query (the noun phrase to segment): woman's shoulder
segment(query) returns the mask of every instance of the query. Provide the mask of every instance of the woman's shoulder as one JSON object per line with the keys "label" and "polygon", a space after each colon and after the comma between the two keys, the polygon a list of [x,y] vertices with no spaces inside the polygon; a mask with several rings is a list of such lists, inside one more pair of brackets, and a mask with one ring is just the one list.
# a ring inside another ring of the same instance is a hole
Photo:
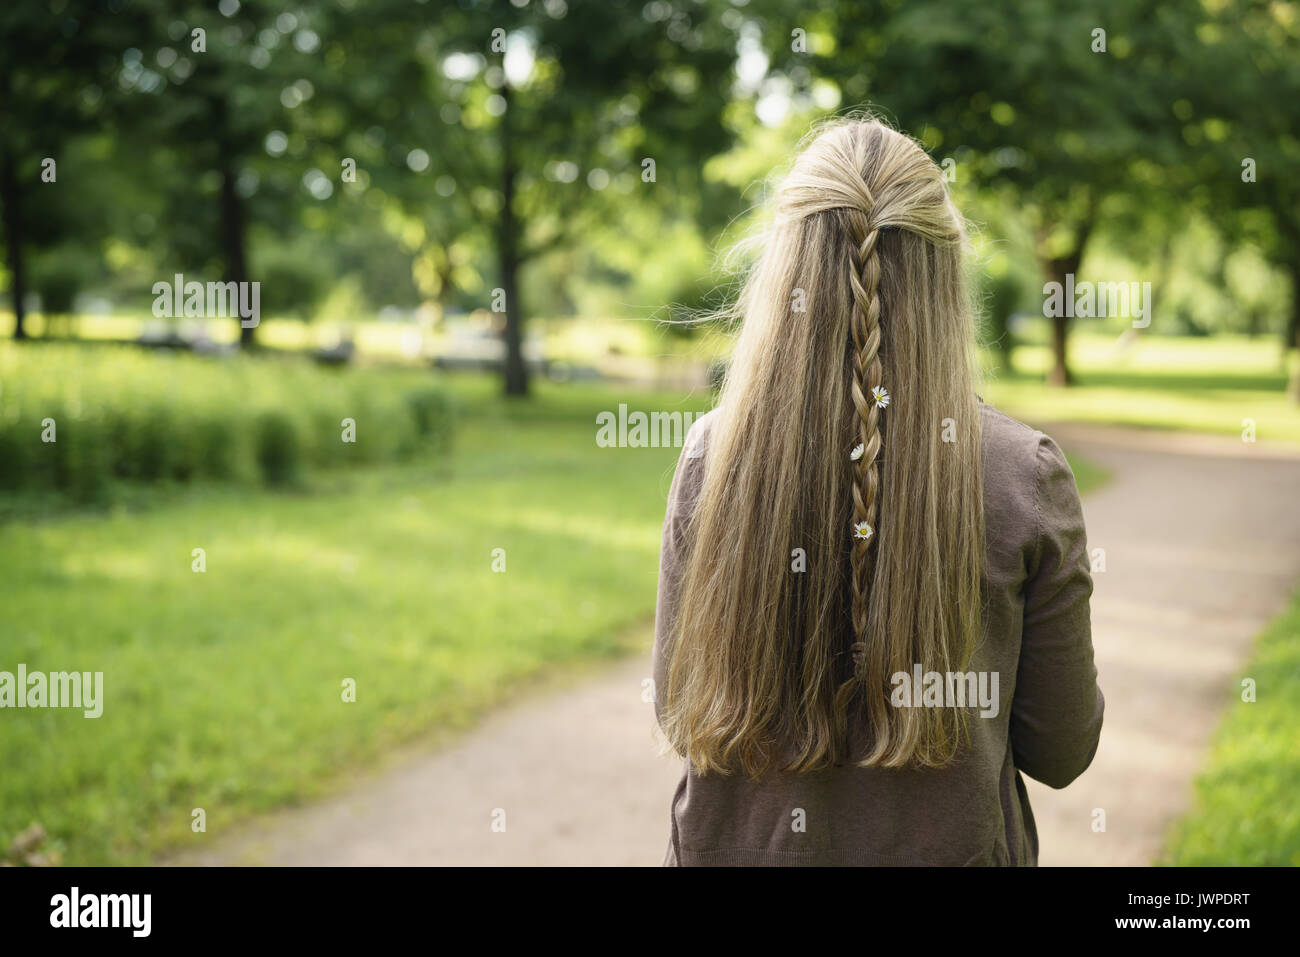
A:
{"label": "woman's shoulder", "polygon": [[981,401],[981,431],[983,480],[987,510],[997,517],[1006,519],[1015,514],[1028,522],[1032,516],[1034,525],[1043,509],[1074,508],[1079,496],[1073,474],[1063,452],[1049,434],[1028,425]]}
{"label": "woman's shoulder", "polygon": [[706,451],[714,429],[719,419],[720,407],[715,408],[696,416],[683,441],[683,457],[694,458],[701,457]]}
{"label": "woman's shoulder", "polygon": [[981,398],[979,402],[983,440],[986,446],[990,443],[1001,446],[1018,446],[1026,444],[1034,445],[1043,433],[998,409]]}
{"label": "woman's shoulder", "polygon": [[981,433],[986,469],[990,466],[1015,469],[1031,478],[1038,474],[1043,466],[1066,462],[1056,442],[1048,434],[1012,417],[981,400]]}

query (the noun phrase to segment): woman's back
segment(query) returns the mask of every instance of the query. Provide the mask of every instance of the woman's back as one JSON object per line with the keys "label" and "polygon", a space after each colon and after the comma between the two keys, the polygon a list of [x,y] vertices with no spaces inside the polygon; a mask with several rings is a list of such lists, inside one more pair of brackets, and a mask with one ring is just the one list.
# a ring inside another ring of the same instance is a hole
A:
{"label": "woman's back", "polygon": [[[687,768],[672,801],[672,832],[665,863],[687,865],[1024,865],[1037,863],[1037,838],[1020,771],[1055,788],[1065,787],[1089,765],[1097,746],[1104,710],[1093,663],[1088,604],[1092,589],[1084,528],[1075,481],[1060,450],[1049,437],[981,403],[981,422],[986,554],[982,638],[961,681],[928,682],[932,694],[967,693],[979,716],[971,722],[970,741],[948,767],[923,769],[863,768],[850,764],[804,774],[771,771],[756,781],[739,774],[699,776]],[[670,492],[663,542],[655,652],[656,689],[662,688],[684,536],[706,461],[716,411],[699,419],[686,442]],[[914,674],[899,691],[911,691]],[[918,693],[924,704],[925,675]]]}

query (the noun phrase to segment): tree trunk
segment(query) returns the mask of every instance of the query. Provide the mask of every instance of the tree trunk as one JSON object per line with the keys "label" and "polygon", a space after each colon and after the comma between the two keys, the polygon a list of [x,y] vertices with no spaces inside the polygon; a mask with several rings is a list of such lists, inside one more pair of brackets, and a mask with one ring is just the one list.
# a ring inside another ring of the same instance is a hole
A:
{"label": "tree trunk", "polygon": [[[223,165],[220,192],[220,219],[221,241],[225,266],[225,281],[238,283],[241,290],[245,288],[243,284],[248,282],[248,275],[246,255],[245,220],[242,200],[236,189],[235,172],[230,163]],[[242,348],[252,347],[255,342],[256,326],[244,326],[241,321],[240,342]]]}
{"label": "tree trunk", "polygon": [[521,263],[519,251],[519,227],[515,219],[514,200],[518,172],[513,151],[511,92],[506,84],[502,89],[502,95],[506,102],[500,125],[502,156],[501,179],[503,203],[497,238],[500,268],[500,280],[505,299],[506,317],[504,335],[505,354],[504,369],[504,391],[507,396],[526,396],[529,391],[528,373],[522,353],[523,331],[523,317],[518,294],[518,273]]}
{"label": "tree trunk", "polygon": [[1164,237],[1159,256],[1158,275],[1148,299],[1149,305],[1154,315],[1154,304],[1163,302],[1165,293],[1169,286],[1173,270],[1173,231],[1169,230]]}
{"label": "tree trunk", "polygon": [[[1085,208],[1075,222],[1073,248],[1065,255],[1051,256],[1048,251],[1051,224],[1059,222],[1063,213],[1060,208],[1050,206],[1042,211],[1043,218],[1039,228],[1036,246],[1037,256],[1043,272],[1064,290],[1067,273],[1077,275],[1088,239],[1095,225],[1099,200],[1095,192],[1089,191]],[[1071,316],[1063,314],[1052,318],[1052,350],[1053,364],[1047,376],[1047,384],[1063,387],[1073,384],[1075,380],[1068,364],[1068,338]],[[1064,302],[1062,313],[1073,312],[1073,302]]]}
{"label": "tree trunk", "polygon": [[11,294],[15,322],[13,338],[19,340],[26,339],[24,302],[26,290],[26,279],[23,246],[24,239],[21,189],[17,179],[14,161],[10,152],[6,150],[0,162],[0,200],[3,204],[3,221],[6,240],[6,259],[11,277]]}
{"label": "tree trunk", "polygon": [[1287,394],[1293,402],[1300,404],[1300,261],[1293,257],[1290,261],[1290,269],[1292,285],[1292,307],[1288,325],[1288,351],[1295,350],[1291,357],[1290,376],[1288,384]]}
{"label": "tree trunk", "polygon": [[[1073,302],[1065,302],[1061,315],[1052,317],[1052,366],[1047,375],[1048,384],[1060,387],[1072,385],[1075,380],[1068,364],[1068,338],[1070,318],[1066,313],[1072,311]],[[1046,270],[1052,281],[1059,283],[1064,291],[1067,274],[1074,274],[1077,282],[1078,268],[1082,258],[1082,250],[1078,249],[1072,255],[1051,259],[1046,262]]]}

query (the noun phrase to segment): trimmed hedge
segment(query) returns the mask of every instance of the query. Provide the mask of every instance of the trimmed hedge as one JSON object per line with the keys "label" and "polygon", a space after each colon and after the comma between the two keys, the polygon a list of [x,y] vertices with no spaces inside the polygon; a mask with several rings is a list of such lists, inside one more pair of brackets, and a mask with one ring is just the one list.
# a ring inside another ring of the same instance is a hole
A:
{"label": "trimmed hedge", "polygon": [[[166,352],[148,353],[129,346],[4,343],[0,345],[0,490],[56,489],[82,501],[101,498],[113,481],[146,482],[215,479],[284,485],[297,483],[312,469],[403,459],[424,450],[445,451],[452,435],[453,417],[451,398],[422,371],[325,369],[299,357],[247,357],[209,358]],[[344,441],[344,419],[355,422],[355,442]],[[47,420],[53,420],[53,442],[44,441]]]}

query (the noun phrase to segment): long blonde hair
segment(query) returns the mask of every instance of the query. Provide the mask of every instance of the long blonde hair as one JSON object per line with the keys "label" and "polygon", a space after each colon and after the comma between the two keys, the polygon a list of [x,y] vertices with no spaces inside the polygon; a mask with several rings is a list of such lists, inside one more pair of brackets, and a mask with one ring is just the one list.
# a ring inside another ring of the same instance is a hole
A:
{"label": "long blonde hair", "polygon": [[[776,195],[775,217],[734,311],[744,320],[721,395],[698,497],[688,527],[688,552],[672,627],[662,721],[668,743],[701,773],[741,770],[754,777],[771,768],[805,772],[852,760],[865,767],[937,766],[950,762],[960,745],[967,715],[961,709],[891,707],[891,676],[898,672],[964,670],[979,637],[983,536],[979,414],[973,361],[974,319],[963,270],[964,229],[938,168],[916,142],[873,119],[852,118],[830,124],[798,157]],[[850,727],[866,727],[860,754],[849,754]],[[891,400],[885,407],[872,392],[886,388]]]}

